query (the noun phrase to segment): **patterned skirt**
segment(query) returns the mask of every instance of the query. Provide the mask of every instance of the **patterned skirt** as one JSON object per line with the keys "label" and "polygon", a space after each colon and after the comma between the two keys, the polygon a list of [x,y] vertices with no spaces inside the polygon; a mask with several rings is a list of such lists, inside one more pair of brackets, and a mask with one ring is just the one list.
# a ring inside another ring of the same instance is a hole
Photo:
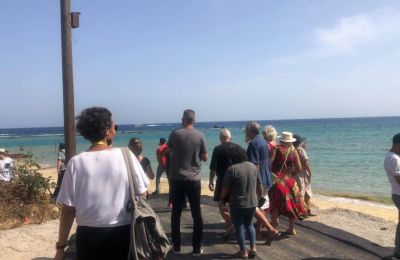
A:
{"label": "patterned skirt", "polygon": [[284,174],[280,174],[280,176],[275,179],[275,182],[271,189],[271,210],[278,209],[279,215],[284,215],[292,219],[298,219],[302,220],[307,215],[307,211],[304,204],[298,185],[295,179],[291,176]]}

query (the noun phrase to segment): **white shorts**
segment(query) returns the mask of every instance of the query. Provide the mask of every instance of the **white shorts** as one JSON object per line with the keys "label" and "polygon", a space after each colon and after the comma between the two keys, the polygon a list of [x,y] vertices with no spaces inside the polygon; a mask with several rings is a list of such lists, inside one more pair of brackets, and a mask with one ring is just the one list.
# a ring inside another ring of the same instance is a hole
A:
{"label": "white shorts", "polygon": [[262,197],[265,198],[265,203],[259,208],[262,210],[268,209],[270,207],[270,203],[268,194],[269,188],[263,188],[263,190]]}

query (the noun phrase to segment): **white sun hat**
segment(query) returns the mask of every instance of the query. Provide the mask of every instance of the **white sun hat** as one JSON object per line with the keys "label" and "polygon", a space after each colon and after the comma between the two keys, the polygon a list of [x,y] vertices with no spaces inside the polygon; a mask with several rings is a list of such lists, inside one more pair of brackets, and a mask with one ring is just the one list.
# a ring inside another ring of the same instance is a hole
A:
{"label": "white sun hat", "polygon": [[7,151],[3,148],[0,148],[0,153],[5,153]]}
{"label": "white sun hat", "polygon": [[296,141],[295,137],[294,139],[293,137],[293,133],[291,132],[282,132],[281,136],[279,137],[279,141],[288,143],[292,143]]}

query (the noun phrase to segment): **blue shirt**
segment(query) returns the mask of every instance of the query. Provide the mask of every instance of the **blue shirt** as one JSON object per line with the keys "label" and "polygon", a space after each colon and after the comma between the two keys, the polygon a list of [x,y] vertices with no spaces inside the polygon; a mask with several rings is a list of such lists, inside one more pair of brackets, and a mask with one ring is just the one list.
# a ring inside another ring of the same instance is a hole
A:
{"label": "blue shirt", "polygon": [[270,171],[268,166],[269,164],[268,145],[267,143],[261,135],[256,135],[251,141],[248,146],[247,153],[247,154],[249,161],[256,165],[259,165],[259,168],[261,180],[264,187],[265,188],[270,188],[272,185],[271,176]]}

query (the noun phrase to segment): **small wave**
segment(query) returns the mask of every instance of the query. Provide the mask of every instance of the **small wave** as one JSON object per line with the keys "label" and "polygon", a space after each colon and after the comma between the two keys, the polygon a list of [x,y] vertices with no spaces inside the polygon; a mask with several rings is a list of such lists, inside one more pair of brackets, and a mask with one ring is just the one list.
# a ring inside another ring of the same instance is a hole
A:
{"label": "small wave", "polygon": [[58,134],[44,134],[30,135],[28,136],[35,137],[42,137],[57,136],[62,136],[65,134],[61,133],[56,133]]}
{"label": "small wave", "polygon": [[150,124],[145,126],[152,127],[159,126],[155,124],[154,124]]}
{"label": "small wave", "polygon": [[14,139],[22,137],[23,136],[11,135],[0,135],[0,138],[7,139]]}

